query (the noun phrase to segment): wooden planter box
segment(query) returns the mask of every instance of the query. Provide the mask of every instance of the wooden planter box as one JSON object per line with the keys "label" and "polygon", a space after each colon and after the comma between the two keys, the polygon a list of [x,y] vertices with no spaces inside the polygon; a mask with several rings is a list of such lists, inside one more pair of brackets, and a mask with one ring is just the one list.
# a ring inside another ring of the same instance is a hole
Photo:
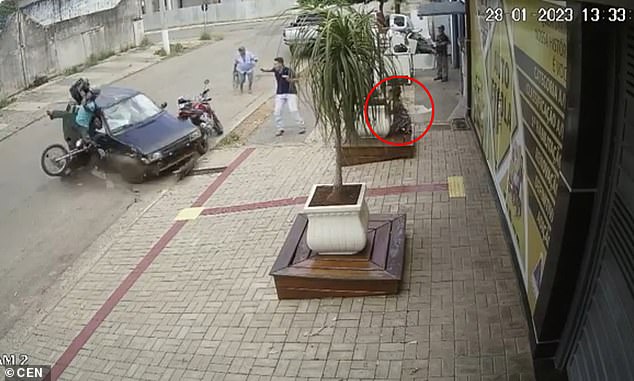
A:
{"label": "wooden planter box", "polygon": [[305,215],[299,213],[293,225],[270,273],[274,277],[278,299],[292,299],[334,297],[351,297],[394,294],[398,292],[402,277],[405,255],[405,215],[369,215],[368,238],[365,249],[354,255],[339,256],[335,255],[322,255],[310,250],[306,244],[306,232],[308,221]]}
{"label": "wooden planter box", "polygon": [[[416,148],[415,144],[404,146],[396,146],[388,145],[379,140],[375,137],[364,137],[352,144],[347,144],[343,146],[343,166],[348,166],[399,159],[405,159],[414,158],[416,154]],[[405,135],[392,138],[387,138],[386,140],[399,143],[407,142],[412,140],[412,135]]]}

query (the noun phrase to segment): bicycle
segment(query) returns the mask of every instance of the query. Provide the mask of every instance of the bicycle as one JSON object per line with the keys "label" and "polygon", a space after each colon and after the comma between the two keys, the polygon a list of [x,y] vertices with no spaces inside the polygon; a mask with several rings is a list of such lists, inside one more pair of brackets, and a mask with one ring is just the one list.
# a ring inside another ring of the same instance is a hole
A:
{"label": "bicycle", "polygon": [[233,89],[235,90],[239,89],[240,83],[240,78],[239,74],[237,70],[234,70],[233,73]]}

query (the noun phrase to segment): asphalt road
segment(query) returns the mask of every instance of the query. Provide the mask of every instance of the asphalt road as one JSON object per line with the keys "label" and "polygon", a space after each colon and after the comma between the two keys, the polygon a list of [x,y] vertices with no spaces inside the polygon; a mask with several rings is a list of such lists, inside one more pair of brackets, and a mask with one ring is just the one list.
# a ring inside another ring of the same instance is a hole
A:
{"label": "asphalt road", "polygon": [[[40,154],[47,145],[62,141],[60,123],[46,119],[32,125],[0,143],[0,193],[0,310],[0,338],[10,330],[17,318],[33,305],[38,306],[43,293],[76,258],[111,225],[116,222],[125,210],[136,201],[153,199],[161,189],[174,184],[173,178],[160,179],[140,186],[131,187],[114,174],[108,174],[105,180],[86,171],[66,180],[47,177],[40,168]],[[181,95],[192,96],[199,92],[206,77],[211,80],[215,109],[225,124],[235,119],[246,107],[272,91],[274,81],[269,75],[256,77],[256,95],[232,95],[231,72],[232,58],[238,46],[243,45],[255,50],[264,66],[271,66],[273,57],[288,54],[280,43],[281,27],[276,23],[256,23],[215,27],[212,33],[221,35],[223,39],[180,56],[171,58],[123,80],[116,84],[139,89],[158,102],[169,101],[169,111],[175,112],[176,98]],[[191,31],[172,32],[172,38],[191,38]]]}

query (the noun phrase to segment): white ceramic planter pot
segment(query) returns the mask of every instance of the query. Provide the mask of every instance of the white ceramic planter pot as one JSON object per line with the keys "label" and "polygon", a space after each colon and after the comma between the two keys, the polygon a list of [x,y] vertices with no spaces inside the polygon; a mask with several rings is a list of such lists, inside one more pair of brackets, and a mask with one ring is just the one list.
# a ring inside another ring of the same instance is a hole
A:
{"label": "white ceramic planter pot", "polygon": [[[390,117],[386,111],[385,105],[377,105],[375,106],[368,106],[368,118],[375,132],[381,137],[385,137],[389,134],[391,121]],[[362,123],[357,128],[359,136],[364,137],[369,137],[373,136],[366,123]]]}
{"label": "white ceramic planter pot", "polygon": [[312,200],[318,187],[332,187],[328,184],[316,184],[312,189],[303,211],[308,217],[307,236],[307,244],[310,249],[324,255],[352,255],[364,249],[366,244],[369,215],[369,211],[365,201],[366,185],[362,184],[356,203],[352,205],[310,206]]}

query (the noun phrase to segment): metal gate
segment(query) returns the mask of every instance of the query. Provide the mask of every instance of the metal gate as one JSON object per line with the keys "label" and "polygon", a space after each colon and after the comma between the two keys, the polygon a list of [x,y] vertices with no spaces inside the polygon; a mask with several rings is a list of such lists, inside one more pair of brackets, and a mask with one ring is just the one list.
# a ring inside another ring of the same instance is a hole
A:
{"label": "metal gate", "polygon": [[609,142],[605,190],[601,201],[603,205],[593,251],[591,255],[586,279],[578,292],[583,292],[581,315],[576,317],[576,325],[565,365],[569,379],[573,381],[634,380],[634,26],[623,25],[615,54],[615,93],[612,125]]}

